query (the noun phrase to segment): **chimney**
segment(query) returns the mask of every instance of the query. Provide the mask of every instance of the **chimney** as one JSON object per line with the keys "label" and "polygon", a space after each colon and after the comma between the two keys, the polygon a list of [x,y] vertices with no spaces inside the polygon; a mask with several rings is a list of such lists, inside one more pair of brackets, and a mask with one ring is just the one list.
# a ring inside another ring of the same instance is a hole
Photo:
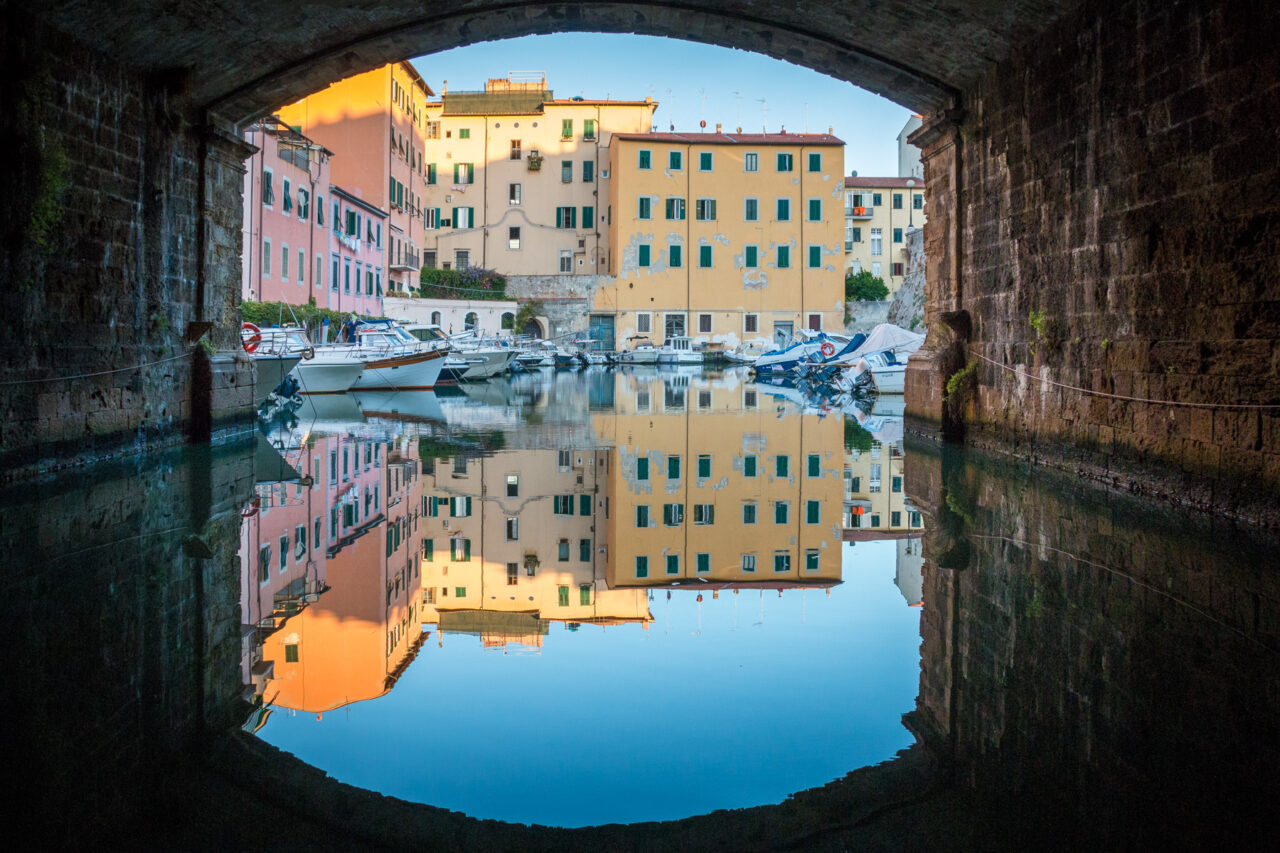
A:
{"label": "chimney", "polygon": [[722,133],[722,124],[718,122],[716,124],[716,133],[718,134]]}
{"label": "chimney", "polygon": [[834,135],[833,126],[829,126],[828,131],[828,135]]}

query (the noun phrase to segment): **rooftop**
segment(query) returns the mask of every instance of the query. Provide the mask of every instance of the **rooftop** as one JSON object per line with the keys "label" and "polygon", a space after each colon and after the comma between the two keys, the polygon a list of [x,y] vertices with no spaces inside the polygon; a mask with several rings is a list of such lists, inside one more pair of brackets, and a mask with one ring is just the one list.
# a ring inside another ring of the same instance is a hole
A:
{"label": "rooftop", "polygon": [[844,179],[844,187],[849,188],[907,188],[909,180],[913,182],[912,186],[924,189],[924,182],[921,178],[901,177],[871,177],[849,176]]}
{"label": "rooftop", "polygon": [[687,144],[764,145],[825,145],[842,146],[846,143],[834,135],[813,133],[720,133],[716,132],[676,133],[614,133],[614,139],[638,141],[651,141]]}

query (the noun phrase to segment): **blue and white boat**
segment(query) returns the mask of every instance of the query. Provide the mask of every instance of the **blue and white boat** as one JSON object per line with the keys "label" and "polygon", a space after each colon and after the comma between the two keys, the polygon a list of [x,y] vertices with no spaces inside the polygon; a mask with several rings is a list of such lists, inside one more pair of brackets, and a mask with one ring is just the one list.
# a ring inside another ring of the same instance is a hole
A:
{"label": "blue and white boat", "polygon": [[847,336],[830,334],[824,332],[810,333],[800,332],[789,344],[761,355],[754,363],[753,368],[757,374],[767,375],[795,371],[800,365],[809,363],[816,358],[824,361],[838,358],[841,353],[850,352],[858,346],[848,347],[851,341]]}

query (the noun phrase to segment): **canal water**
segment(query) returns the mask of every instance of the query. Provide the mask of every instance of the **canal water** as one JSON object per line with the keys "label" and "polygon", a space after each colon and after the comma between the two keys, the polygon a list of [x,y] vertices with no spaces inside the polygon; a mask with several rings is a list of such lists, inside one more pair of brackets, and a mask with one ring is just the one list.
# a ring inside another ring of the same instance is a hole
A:
{"label": "canal water", "polygon": [[[253,438],[119,463],[9,490],[0,522],[7,597],[1,606],[12,797],[54,846],[118,837],[217,849],[253,846],[265,825],[295,824],[341,849],[384,838],[378,801],[335,825],[331,809],[353,797],[338,783],[478,818],[585,830],[544,839],[487,823],[467,829],[475,849],[600,849],[629,844],[626,825],[733,811],[662,826],[643,849],[739,849],[747,836],[756,847],[925,846],[947,849],[1246,843],[1274,831],[1273,789],[1280,753],[1280,577],[1274,538],[1206,516],[1173,512],[1055,474],[904,437],[901,397],[838,406],[800,388],[754,382],[743,370],[592,369],[528,374],[425,393],[319,396],[265,418]],[[426,809],[401,830],[424,844],[458,830]]]}

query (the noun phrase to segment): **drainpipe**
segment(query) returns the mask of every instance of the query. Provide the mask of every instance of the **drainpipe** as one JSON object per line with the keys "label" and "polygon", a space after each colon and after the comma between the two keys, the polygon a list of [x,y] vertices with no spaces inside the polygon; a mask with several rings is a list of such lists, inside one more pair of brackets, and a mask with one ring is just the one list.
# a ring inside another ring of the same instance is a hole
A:
{"label": "drainpipe", "polygon": [[488,162],[489,126],[489,116],[485,114],[483,118],[484,126],[483,164],[482,207],[482,254],[481,258],[483,267],[487,269],[487,245],[489,233],[488,202]]}

